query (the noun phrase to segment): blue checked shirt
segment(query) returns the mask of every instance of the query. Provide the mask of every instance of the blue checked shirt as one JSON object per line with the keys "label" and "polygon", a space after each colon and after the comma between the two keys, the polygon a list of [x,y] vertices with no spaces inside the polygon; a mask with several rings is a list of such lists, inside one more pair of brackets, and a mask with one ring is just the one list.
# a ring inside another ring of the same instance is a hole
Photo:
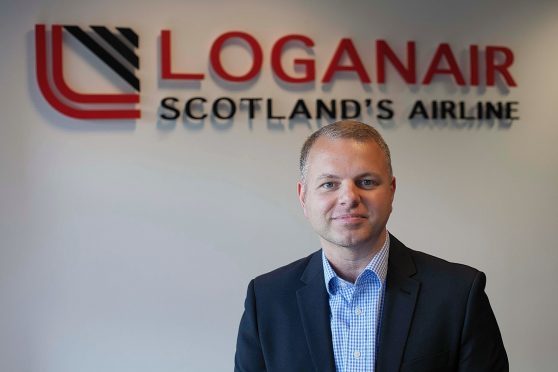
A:
{"label": "blue checked shirt", "polygon": [[337,276],[323,252],[322,257],[326,288],[329,294],[330,318],[335,364],[337,372],[373,372],[375,368],[376,355],[386,277],[389,252],[389,234],[387,234],[386,240],[382,248],[373,258],[356,280],[354,284],[346,281]]}

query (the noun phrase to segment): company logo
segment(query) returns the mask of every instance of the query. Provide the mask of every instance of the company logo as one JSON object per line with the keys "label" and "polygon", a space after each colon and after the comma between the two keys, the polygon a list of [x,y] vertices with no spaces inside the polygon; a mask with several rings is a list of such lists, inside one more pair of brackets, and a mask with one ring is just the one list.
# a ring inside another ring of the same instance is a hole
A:
{"label": "company logo", "polygon": [[[160,121],[175,121],[182,117],[186,121],[202,122],[209,118],[212,122],[225,121],[230,125],[235,117],[242,116],[247,119],[263,118],[270,122],[306,123],[310,121],[349,119],[406,120],[411,122],[458,120],[469,123],[494,120],[513,121],[519,119],[519,102],[514,100],[487,100],[475,95],[457,100],[445,95],[441,98],[433,97],[429,100],[417,99],[411,105],[398,103],[396,98],[389,97],[386,90],[378,89],[372,94],[372,85],[386,86],[393,81],[406,84],[416,93],[423,86],[444,84],[455,90],[459,87],[495,87],[498,91],[507,92],[517,84],[512,72],[515,55],[509,47],[494,44],[459,46],[442,43],[432,46],[412,40],[398,45],[391,41],[378,39],[358,44],[351,38],[334,39],[318,50],[312,36],[301,34],[287,34],[268,44],[262,44],[257,36],[241,31],[226,31],[216,38],[207,50],[195,51],[183,47],[190,55],[207,56],[208,71],[201,70],[201,64],[194,70],[177,70],[173,68],[171,29],[162,29],[160,33],[159,49],[153,52],[159,61],[157,75],[160,82],[196,82],[180,86],[187,90],[183,97],[171,96],[162,97],[157,111]],[[139,37],[131,28],[116,27],[113,31],[103,26],[82,27],[53,24],[49,33],[45,24],[35,25],[36,67],[38,85],[47,102],[60,113],[76,119],[138,119],[142,115],[137,106],[140,100],[140,82],[135,73],[139,68]],[[63,47],[71,48],[77,43],[110,69],[125,87],[121,93],[84,93],[73,90],[64,78]],[[262,73],[270,73],[281,97],[237,93],[250,91]],[[356,83],[350,96],[333,94],[331,89],[337,80]],[[206,80],[213,80],[227,95],[214,97],[205,95]],[[235,52],[250,56],[239,71],[231,66],[239,66]],[[311,91],[313,95],[300,96],[288,102],[292,93]],[[183,54],[175,60],[185,59]],[[291,94],[283,97],[285,90]]]}
{"label": "company logo", "polygon": [[[135,73],[139,66],[139,58],[135,51],[139,45],[139,36],[130,28],[117,27],[115,33],[103,26],[91,26],[91,31],[88,32],[77,26],[67,25],[53,25],[50,32],[51,40],[49,54],[46,26],[38,23],[35,27],[36,71],[39,87],[44,97],[51,106],[64,115],[79,119],[138,119],[141,115],[140,110],[136,109],[135,104],[139,103],[140,82]],[[68,32],[105,64],[130,86],[132,93],[80,93],[71,88],[64,78],[63,47],[63,32]]]}

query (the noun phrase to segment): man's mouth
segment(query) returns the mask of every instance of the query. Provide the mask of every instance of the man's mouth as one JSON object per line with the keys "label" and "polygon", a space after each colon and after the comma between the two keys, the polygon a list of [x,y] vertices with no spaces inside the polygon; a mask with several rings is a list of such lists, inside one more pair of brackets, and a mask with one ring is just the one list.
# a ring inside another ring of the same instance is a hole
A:
{"label": "man's mouth", "polygon": [[366,217],[368,216],[361,214],[342,214],[331,218],[334,220],[342,222],[351,223],[360,222],[368,218]]}

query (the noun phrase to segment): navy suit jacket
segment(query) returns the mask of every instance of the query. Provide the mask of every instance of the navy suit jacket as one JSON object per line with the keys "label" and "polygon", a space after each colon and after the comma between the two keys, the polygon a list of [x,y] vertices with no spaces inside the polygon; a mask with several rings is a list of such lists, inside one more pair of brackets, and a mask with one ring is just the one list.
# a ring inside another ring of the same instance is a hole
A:
{"label": "navy suit jacket", "polygon": [[[390,235],[390,250],[376,366],[376,372],[410,371],[415,372],[451,371],[490,372],[509,371],[508,360],[497,323],[484,290],[486,279],[483,273],[468,266],[451,263],[406,247],[394,237]],[[324,280],[321,250],[307,257],[254,279],[249,284],[238,335],[235,359],[235,372],[267,371],[272,372],[334,372],[335,367],[330,326],[329,302]]]}

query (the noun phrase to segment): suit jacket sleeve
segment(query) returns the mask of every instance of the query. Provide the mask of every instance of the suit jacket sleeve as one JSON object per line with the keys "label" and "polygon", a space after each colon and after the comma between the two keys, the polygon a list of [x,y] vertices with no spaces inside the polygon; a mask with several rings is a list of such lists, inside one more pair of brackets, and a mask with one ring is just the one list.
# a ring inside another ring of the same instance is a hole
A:
{"label": "suit jacket sleeve", "polygon": [[485,274],[478,271],[470,290],[461,338],[461,346],[458,371],[463,372],[473,371],[478,372],[502,372],[509,371],[508,360],[499,329],[493,312],[491,308],[486,294],[484,290],[486,282]]}
{"label": "suit jacket sleeve", "polygon": [[235,372],[251,372],[266,371],[265,363],[261,347],[258,331],[257,314],[253,279],[248,286],[244,312],[240,323],[237,341],[235,360]]}

